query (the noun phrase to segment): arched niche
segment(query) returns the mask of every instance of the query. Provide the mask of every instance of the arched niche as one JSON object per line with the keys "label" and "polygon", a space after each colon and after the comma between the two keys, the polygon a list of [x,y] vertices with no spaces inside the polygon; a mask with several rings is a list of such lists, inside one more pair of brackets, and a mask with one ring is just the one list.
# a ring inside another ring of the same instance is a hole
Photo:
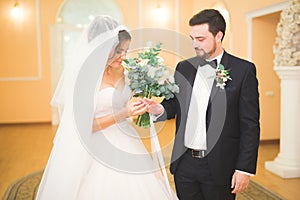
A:
{"label": "arched niche", "polygon": [[[61,5],[57,11],[56,18],[56,23],[50,26],[50,49],[51,69],[51,91],[53,95],[63,69],[68,67],[72,59],[71,55],[74,48],[84,28],[93,20],[95,16],[100,15],[109,15],[122,23],[123,21],[123,16],[121,10],[117,4],[114,0],[64,0]],[[60,119],[59,110],[56,108],[52,108],[52,124],[54,125],[58,124]]]}
{"label": "arched niche", "polygon": [[58,10],[56,17],[57,19],[57,23],[63,24],[76,25],[86,25],[97,15],[109,15],[114,18],[120,21],[121,22],[123,21],[123,17],[121,11],[119,7],[115,2],[114,0],[108,0],[110,1],[104,0],[65,0],[61,5],[59,9]]}

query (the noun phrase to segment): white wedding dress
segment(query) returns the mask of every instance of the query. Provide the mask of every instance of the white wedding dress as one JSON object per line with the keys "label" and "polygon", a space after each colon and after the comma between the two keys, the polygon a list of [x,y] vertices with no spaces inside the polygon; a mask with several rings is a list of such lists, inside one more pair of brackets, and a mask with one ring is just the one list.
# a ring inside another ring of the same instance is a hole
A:
{"label": "white wedding dress", "polygon": [[[94,133],[92,137],[100,134],[105,137],[110,144],[115,148],[111,152],[103,148],[103,153],[107,156],[100,160],[88,153],[87,149],[83,147],[78,137],[62,133],[59,137],[70,137],[70,140],[74,140],[71,147],[77,151],[68,152],[73,155],[64,158],[60,156],[59,149],[55,149],[56,143],[55,144],[45,171],[38,193],[37,198],[40,199],[70,200],[74,199],[85,200],[148,200],[164,200],[177,199],[175,193],[169,194],[168,189],[160,173],[156,170],[151,157],[144,146],[138,134],[128,121],[124,120],[105,129]],[[131,93],[129,87],[125,86],[124,90],[120,91],[112,87],[105,88],[98,92],[96,96],[96,109],[95,116],[98,117],[113,113],[115,109],[121,108],[131,99]],[[143,164],[139,161],[128,164],[125,158],[127,154],[134,155],[141,155]],[[134,169],[129,167],[142,166],[146,166],[144,171],[139,168],[139,173],[133,173]],[[57,144],[61,138],[58,138]],[[65,169],[59,169],[60,166]],[[76,149],[73,145],[77,145]]]}

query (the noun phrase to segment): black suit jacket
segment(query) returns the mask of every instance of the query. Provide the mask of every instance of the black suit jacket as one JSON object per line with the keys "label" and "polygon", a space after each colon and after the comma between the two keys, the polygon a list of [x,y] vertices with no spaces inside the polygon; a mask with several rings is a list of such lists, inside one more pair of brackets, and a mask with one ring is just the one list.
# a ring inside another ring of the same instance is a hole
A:
{"label": "black suit jacket", "polygon": [[[229,72],[232,80],[227,81],[225,89],[221,89],[214,84],[211,93],[207,111],[206,123],[207,123],[207,150],[206,154],[213,179],[216,184],[230,184],[232,176],[235,170],[239,170],[255,174],[256,170],[260,130],[259,119],[259,103],[258,82],[256,76],[256,69],[254,64],[224,52],[221,62]],[[176,117],[176,135],[172,155],[172,161],[170,169],[172,174],[176,172],[176,169],[181,160],[181,157],[186,150],[184,143],[184,136],[187,117],[193,85],[198,66],[202,66],[207,63],[199,57],[195,57],[178,63],[174,76],[177,84],[179,85],[180,91],[173,99],[163,101],[162,104],[165,108],[165,112],[158,120],[170,119]]]}

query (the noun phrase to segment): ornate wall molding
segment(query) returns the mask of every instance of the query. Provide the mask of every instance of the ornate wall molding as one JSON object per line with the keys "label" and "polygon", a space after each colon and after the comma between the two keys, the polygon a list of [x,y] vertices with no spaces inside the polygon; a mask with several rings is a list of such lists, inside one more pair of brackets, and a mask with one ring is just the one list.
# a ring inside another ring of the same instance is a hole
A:
{"label": "ornate wall molding", "polygon": [[39,81],[42,79],[42,57],[41,40],[40,21],[40,0],[36,0],[35,2],[36,6],[35,5],[36,13],[36,30],[37,38],[36,36],[37,46],[37,76],[11,77],[0,77],[0,81]]}

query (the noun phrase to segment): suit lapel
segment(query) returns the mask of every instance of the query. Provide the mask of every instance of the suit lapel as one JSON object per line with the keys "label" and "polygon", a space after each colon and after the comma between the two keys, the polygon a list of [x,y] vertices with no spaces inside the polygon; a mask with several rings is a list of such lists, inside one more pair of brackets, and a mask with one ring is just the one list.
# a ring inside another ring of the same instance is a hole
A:
{"label": "suit lapel", "polygon": [[224,51],[221,61],[221,64],[226,68],[224,69],[228,70],[229,54],[225,51]]}
{"label": "suit lapel", "polygon": [[216,86],[216,82],[215,79],[212,87],[212,90],[210,96],[210,97],[211,102],[220,88]]}

